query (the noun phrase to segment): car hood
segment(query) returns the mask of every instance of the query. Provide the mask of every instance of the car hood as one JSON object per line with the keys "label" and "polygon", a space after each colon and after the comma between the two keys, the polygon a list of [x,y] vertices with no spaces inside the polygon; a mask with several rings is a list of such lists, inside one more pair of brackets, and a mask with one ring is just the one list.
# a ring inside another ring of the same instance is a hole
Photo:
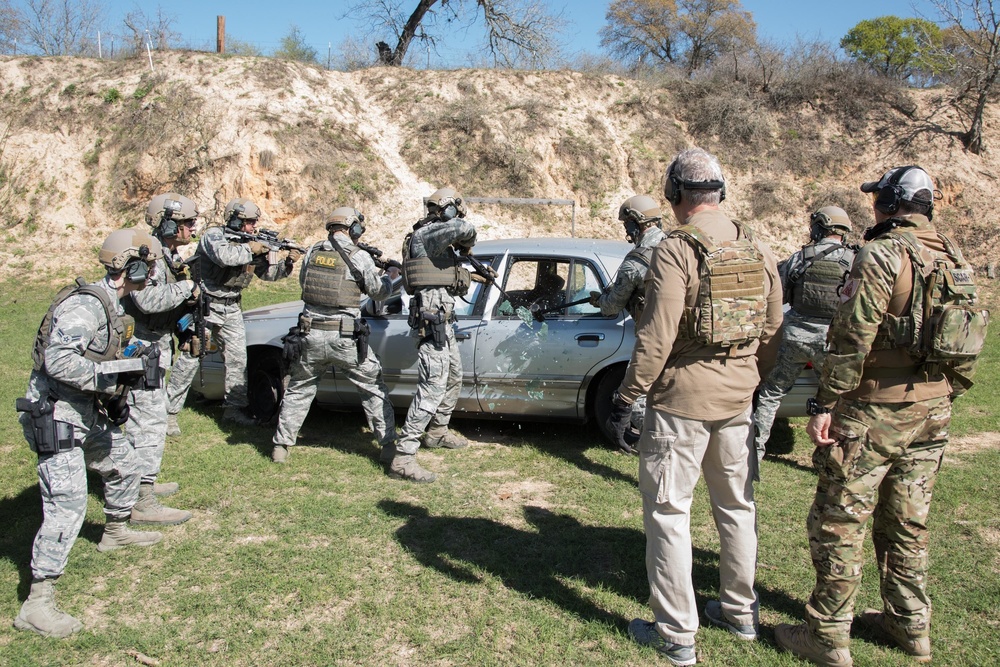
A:
{"label": "car hood", "polygon": [[302,311],[304,304],[302,300],[298,300],[265,306],[252,309],[244,312],[244,319],[257,321],[275,318],[283,318],[295,316]]}

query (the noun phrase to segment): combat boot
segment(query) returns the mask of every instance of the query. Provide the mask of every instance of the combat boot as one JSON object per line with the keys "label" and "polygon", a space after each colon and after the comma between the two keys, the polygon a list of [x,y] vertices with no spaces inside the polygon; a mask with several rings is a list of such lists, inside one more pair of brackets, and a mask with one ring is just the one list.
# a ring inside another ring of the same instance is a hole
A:
{"label": "combat boot", "polygon": [[798,657],[809,661],[822,667],[852,667],[853,661],[848,648],[836,648],[826,645],[815,638],[809,630],[806,624],[795,625],[785,624],[779,624],[775,629],[775,640],[780,647]]}
{"label": "combat boot", "polygon": [[272,462],[281,464],[286,463],[289,453],[289,448],[284,445],[276,444],[273,446],[272,457]]}
{"label": "combat boot", "polygon": [[931,649],[929,637],[914,638],[909,636],[904,629],[900,627],[889,617],[882,612],[874,609],[866,609],[861,616],[862,620],[872,627],[880,631],[885,636],[890,639],[902,650],[917,662],[931,662]]}
{"label": "combat boot", "polygon": [[389,466],[388,474],[391,478],[408,480],[418,483],[432,483],[436,478],[435,474],[423,468],[417,463],[415,455],[396,453]]}
{"label": "combat boot", "polygon": [[179,484],[175,482],[169,482],[165,483],[153,483],[153,494],[159,497],[164,497],[172,495],[179,491]]}
{"label": "combat boot", "polygon": [[181,436],[181,431],[176,414],[167,414],[167,425],[166,436],[172,437]]}
{"label": "combat boot", "polygon": [[422,439],[423,445],[429,448],[437,448],[458,449],[468,447],[468,440],[456,432],[449,430],[447,426],[437,426],[431,428],[422,435]]}
{"label": "combat boot", "polygon": [[244,408],[233,406],[229,406],[225,408],[223,415],[223,420],[232,422],[242,426],[253,426],[257,424],[256,420],[246,413]]}
{"label": "combat boot", "polygon": [[391,463],[394,458],[397,454],[396,446],[396,442],[390,442],[382,445],[379,458],[380,462],[387,465]]}
{"label": "combat boot", "polygon": [[32,582],[29,596],[22,606],[18,615],[13,622],[16,629],[34,632],[47,637],[65,638],[83,629],[83,625],[80,621],[60,610],[56,605],[54,579],[45,579]]}
{"label": "combat boot", "polygon": [[140,546],[144,547],[153,545],[161,541],[162,533],[151,531],[134,531],[130,529],[124,519],[118,520],[108,519],[101,542],[97,546],[98,551],[103,552],[111,551],[126,546]]}
{"label": "combat boot", "polygon": [[170,525],[175,525],[185,522],[190,519],[192,515],[189,511],[179,510],[162,505],[153,492],[153,484],[142,483],[139,490],[139,497],[132,509],[130,522],[137,525],[147,524]]}

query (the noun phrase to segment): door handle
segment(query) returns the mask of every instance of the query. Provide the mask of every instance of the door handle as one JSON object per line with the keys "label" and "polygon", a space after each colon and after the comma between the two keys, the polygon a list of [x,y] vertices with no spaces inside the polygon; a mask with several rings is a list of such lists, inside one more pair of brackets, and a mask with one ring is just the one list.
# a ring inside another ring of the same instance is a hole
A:
{"label": "door handle", "polygon": [[597,346],[596,345],[605,339],[605,334],[601,333],[583,333],[577,334],[574,337],[580,346],[589,347]]}

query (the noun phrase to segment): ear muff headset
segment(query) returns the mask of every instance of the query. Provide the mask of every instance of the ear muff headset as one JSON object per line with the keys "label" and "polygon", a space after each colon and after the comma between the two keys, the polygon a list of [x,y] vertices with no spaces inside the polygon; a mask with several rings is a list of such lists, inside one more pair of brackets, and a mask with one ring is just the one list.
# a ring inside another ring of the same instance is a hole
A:
{"label": "ear muff headset", "polygon": [[726,188],[725,181],[720,180],[698,181],[692,181],[681,179],[676,172],[676,160],[669,167],[664,188],[664,197],[673,205],[680,205],[682,197],[682,190],[720,190],[720,203],[726,199]]}
{"label": "ear muff headset", "polygon": [[880,189],[874,202],[874,207],[881,212],[889,215],[893,215],[899,210],[900,202],[903,198],[904,190],[899,184],[904,174],[914,168],[914,166],[906,166],[898,169],[890,178],[885,186]]}
{"label": "ear muff headset", "polygon": [[226,227],[235,231],[241,231],[244,223],[244,221],[240,216],[244,210],[243,204],[236,204],[230,213],[229,217],[226,221]]}
{"label": "ear muff headset", "polygon": [[364,214],[359,211],[355,210],[355,218],[350,225],[347,232],[352,239],[357,239],[362,236],[366,229],[364,224],[365,218]]}
{"label": "ear muff headset", "polygon": [[139,247],[139,258],[130,260],[123,269],[126,279],[135,284],[142,284],[147,281],[150,271],[150,267],[147,262],[147,258],[149,254],[149,249],[145,244]]}
{"label": "ear muff headset", "polygon": [[459,213],[458,205],[462,203],[460,198],[448,204],[442,208],[439,208],[439,218],[444,221],[448,221],[457,217]]}
{"label": "ear muff headset", "polygon": [[810,240],[814,242],[818,242],[827,236],[833,229],[833,225],[829,218],[823,213],[815,212],[810,215],[810,221],[811,225],[810,232]]}

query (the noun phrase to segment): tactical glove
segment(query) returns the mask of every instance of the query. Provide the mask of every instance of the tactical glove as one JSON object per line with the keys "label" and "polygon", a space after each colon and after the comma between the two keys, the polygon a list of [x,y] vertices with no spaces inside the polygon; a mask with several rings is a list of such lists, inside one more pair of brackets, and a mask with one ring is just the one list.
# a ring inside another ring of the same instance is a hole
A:
{"label": "tactical glove", "polygon": [[293,248],[288,251],[287,262],[293,263],[301,258],[303,254],[300,250]]}
{"label": "tactical glove", "polygon": [[590,295],[589,302],[590,306],[599,307],[599,301],[603,293],[599,291],[590,291],[589,295]]}
{"label": "tactical glove", "polygon": [[616,391],[612,400],[612,408],[607,423],[607,427],[614,437],[615,443],[621,451],[630,454],[636,454],[636,449],[625,438],[626,431],[629,430],[631,418],[632,404],[628,402]]}
{"label": "tactical glove", "polygon": [[258,241],[251,241],[246,245],[250,251],[255,257],[269,253],[269,248],[263,244]]}

